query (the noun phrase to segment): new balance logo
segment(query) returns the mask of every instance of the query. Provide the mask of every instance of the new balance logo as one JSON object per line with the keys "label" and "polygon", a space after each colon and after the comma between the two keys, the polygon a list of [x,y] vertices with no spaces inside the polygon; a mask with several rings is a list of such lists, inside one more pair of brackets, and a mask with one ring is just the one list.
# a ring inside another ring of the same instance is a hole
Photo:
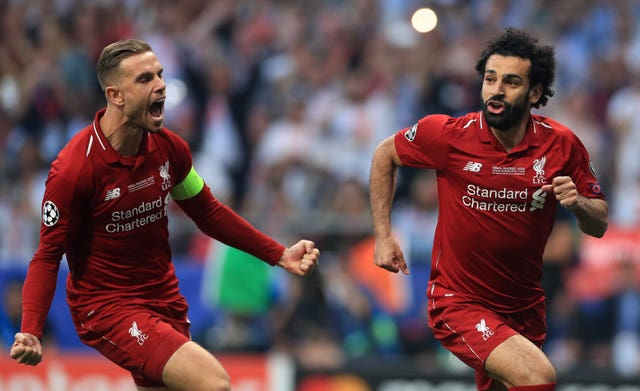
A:
{"label": "new balance logo", "polygon": [[475,172],[479,172],[482,167],[482,163],[470,161],[468,161],[468,162],[463,169],[463,171]]}
{"label": "new balance logo", "polygon": [[107,190],[106,195],[104,201],[106,201],[118,198],[120,195],[120,188],[113,188],[115,189],[111,189]]}

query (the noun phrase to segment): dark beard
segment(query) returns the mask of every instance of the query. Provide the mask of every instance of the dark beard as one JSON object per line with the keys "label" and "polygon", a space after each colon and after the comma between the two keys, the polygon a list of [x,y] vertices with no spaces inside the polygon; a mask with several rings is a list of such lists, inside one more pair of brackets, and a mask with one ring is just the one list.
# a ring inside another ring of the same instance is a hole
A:
{"label": "dark beard", "polygon": [[501,114],[494,114],[488,111],[486,102],[481,99],[481,108],[489,126],[501,131],[506,131],[511,129],[520,122],[529,109],[526,98],[529,94],[525,94],[521,99],[515,101],[513,105],[500,99],[490,98],[486,101],[492,100],[499,101],[504,105],[505,109]]}

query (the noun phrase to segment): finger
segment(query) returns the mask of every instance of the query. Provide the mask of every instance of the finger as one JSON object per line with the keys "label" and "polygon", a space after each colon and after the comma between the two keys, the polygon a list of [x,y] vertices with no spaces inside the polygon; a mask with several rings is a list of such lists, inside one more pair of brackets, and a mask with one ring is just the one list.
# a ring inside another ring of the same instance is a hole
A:
{"label": "finger", "polygon": [[11,349],[10,353],[10,357],[13,359],[17,359],[25,353],[25,349],[24,345],[20,344],[14,344]]}
{"label": "finger", "polygon": [[392,264],[387,264],[377,265],[380,266],[382,268],[391,272],[397,273],[399,270],[399,266],[395,263],[390,263]]}
{"label": "finger", "polygon": [[554,177],[552,181],[553,185],[558,186],[566,183],[571,181],[572,180],[570,177],[566,176],[557,176],[559,177]]}
{"label": "finger", "polygon": [[401,258],[400,263],[400,269],[405,275],[409,275],[410,273],[407,265],[403,258],[402,260]]}
{"label": "finger", "polygon": [[574,195],[572,196],[567,196],[560,200],[560,204],[565,207],[571,207],[577,204],[578,200],[576,196]]}
{"label": "finger", "polygon": [[308,253],[312,253],[315,247],[315,245],[313,241],[305,240],[304,242],[305,252]]}
{"label": "finger", "polygon": [[34,348],[32,349],[28,349],[24,357],[24,363],[30,365],[34,365],[38,364],[41,360],[41,353],[39,349]]}
{"label": "finger", "polygon": [[301,262],[300,266],[301,270],[308,271],[314,268],[315,266],[315,262],[311,259],[303,259]]}
{"label": "finger", "polygon": [[17,362],[23,364],[29,364],[30,362],[30,356],[28,351],[25,351],[23,355],[18,358]]}
{"label": "finger", "polygon": [[22,333],[16,333],[14,336],[15,343],[25,344],[26,345],[28,340],[27,335],[26,335]]}
{"label": "finger", "polygon": [[30,334],[20,333],[16,333],[14,337],[15,343],[21,344],[28,347],[33,346],[35,346],[38,341],[36,337],[35,337]]}
{"label": "finger", "polygon": [[313,260],[311,261],[317,262],[319,258],[319,251],[316,249],[315,248],[313,252],[304,255],[303,258],[306,259]]}
{"label": "finger", "polygon": [[552,192],[553,190],[553,185],[549,184],[545,185],[544,184],[541,188],[542,191],[548,192]]}
{"label": "finger", "polygon": [[21,355],[16,358],[16,361],[21,364],[29,364],[31,361],[31,355],[29,351],[27,350],[25,350]]}

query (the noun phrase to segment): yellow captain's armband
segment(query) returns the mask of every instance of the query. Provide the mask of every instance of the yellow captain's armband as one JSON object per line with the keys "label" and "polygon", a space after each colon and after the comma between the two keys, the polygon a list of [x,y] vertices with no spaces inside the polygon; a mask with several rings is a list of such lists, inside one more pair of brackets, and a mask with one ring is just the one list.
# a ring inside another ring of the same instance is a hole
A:
{"label": "yellow captain's armband", "polygon": [[203,189],[204,185],[204,181],[195,170],[192,165],[191,169],[183,181],[175,186],[171,191],[171,195],[174,200],[178,201],[187,199],[191,198],[195,196]]}

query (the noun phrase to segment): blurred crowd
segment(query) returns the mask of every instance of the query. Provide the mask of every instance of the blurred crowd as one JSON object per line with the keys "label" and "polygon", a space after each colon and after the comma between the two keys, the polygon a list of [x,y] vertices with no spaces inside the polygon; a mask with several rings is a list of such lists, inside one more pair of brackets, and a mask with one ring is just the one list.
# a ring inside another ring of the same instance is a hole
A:
{"label": "blurred crowd", "polygon": [[[73,134],[87,125],[106,102],[95,77],[95,64],[102,47],[115,40],[136,36],[150,43],[163,65],[167,92],[165,125],[186,139],[193,150],[195,167],[218,197],[263,230],[286,244],[302,236],[312,238],[322,251],[320,268],[310,279],[288,277],[271,268],[251,270],[253,300],[224,301],[224,290],[203,295],[220,314],[207,331],[193,336],[212,350],[288,351],[305,367],[329,368],[365,355],[409,354],[429,369],[453,365],[426,328],[424,293],[429,272],[431,244],[437,213],[433,172],[401,169],[393,219],[410,263],[411,275],[405,278],[377,271],[373,266],[367,183],[371,152],[382,139],[432,113],[458,115],[479,109],[481,80],[473,68],[486,41],[507,26],[523,27],[545,44],[555,45],[558,67],[554,98],[538,113],[552,117],[572,128],[586,145],[610,205],[610,224],[624,230],[640,230],[640,122],[635,117],[640,105],[640,0],[571,0],[182,0],[0,0],[0,268],[25,268],[38,244],[41,199],[50,162]],[[582,368],[612,369],[623,375],[639,375],[640,296],[635,255],[618,264],[616,285],[603,296],[584,299],[571,294],[567,283],[580,263],[581,238],[570,215],[561,212],[545,256],[544,283],[548,293],[549,353],[560,371]],[[170,220],[171,239],[176,261],[202,264],[205,288],[220,281],[221,264],[242,258],[204,237],[176,208]],[[439,17],[436,29],[422,35],[407,24],[414,9],[425,6],[433,8]],[[250,260],[236,270],[240,274],[260,263]],[[15,301],[1,304],[2,313],[16,307]],[[3,323],[12,322],[10,314],[4,314]]]}

